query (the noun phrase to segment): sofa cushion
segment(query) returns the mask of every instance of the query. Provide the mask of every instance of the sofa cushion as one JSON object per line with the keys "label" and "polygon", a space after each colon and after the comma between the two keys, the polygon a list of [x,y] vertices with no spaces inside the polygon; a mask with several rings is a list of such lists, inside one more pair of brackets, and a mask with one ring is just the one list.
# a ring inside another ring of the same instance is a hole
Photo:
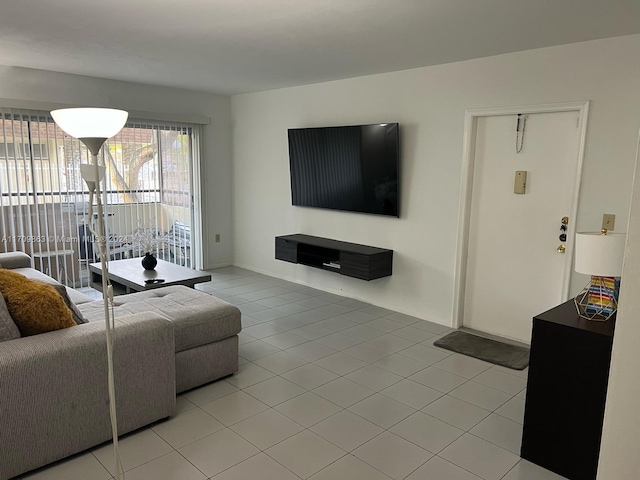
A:
{"label": "sofa cushion", "polygon": [[8,340],[16,339],[21,337],[20,333],[12,318],[10,314],[4,298],[0,292],[0,342]]}
{"label": "sofa cushion", "polygon": [[84,303],[93,302],[94,299],[74,289],[69,287],[65,287],[70,300],[76,305]]}
{"label": "sofa cushion", "polygon": [[23,252],[7,252],[3,253],[0,253],[0,262],[3,268],[10,269],[31,267],[31,257]]}
{"label": "sofa cushion", "polygon": [[[59,285],[61,284],[51,277],[33,268],[17,268],[12,270],[34,280],[53,285]],[[92,298],[78,291],[68,287],[66,288],[69,299],[76,305],[94,301]]]}
{"label": "sofa cushion", "polygon": [[71,312],[58,292],[51,286],[28,278],[12,270],[0,269],[0,291],[3,295],[12,318],[19,330],[22,336],[27,336],[70,327],[76,325]]}
{"label": "sofa cushion", "polygon": [[82,315],[75,304],[71,300],[68,294],[69,289],[63,285],[59,284],[54,284],[56,285],[51,285],[58,293],[62,298],[66,306],[68,307],[72,314],[73,319],[78,325],[83,324],[88,322]]}
{"label": "sofa cushion", "polygon": [[[178,352],[217,341],[238,334],[241,329],[241,316],[238,308],[224,301],[197,290],[182,286],[170,286],[127,295],[116,296],[114,300],[114,310],[116,318],[133,313],[144,312],[156,312],[171,321],[174,325],[175,349]],[[102,300],[78,305],[82,315],[90,321],[104,321],[104,313]]]}

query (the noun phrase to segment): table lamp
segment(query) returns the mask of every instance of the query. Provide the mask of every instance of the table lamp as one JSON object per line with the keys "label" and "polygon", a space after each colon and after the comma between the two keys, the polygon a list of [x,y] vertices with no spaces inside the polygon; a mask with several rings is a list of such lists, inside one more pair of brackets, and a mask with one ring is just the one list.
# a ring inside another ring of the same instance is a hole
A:
{"label": "table lamp", "polygon": [[595,321],[606,321],[616,312],[617,308],[624,253],[626,234],[618,233],[609,233],[605,228],[600,232],[576,233],[575,268],[576,272],[591,275],[591,281],[575,299],[576,308],[580,317]]}
{"label": "table lamp", "polygon": [[[56,124],[67,134],[78,139],[87,147],[91,154],[92,164],[80,164],[81,174],[89,190],[89,218],[93,218],[93,202],[95,197],[97,208],[97,232],[89,225],[90,232],[95,236],[100,255],[102,272],[108,272],[107,265],[107,254],[105,218],[102,204],[100,184],[105,175],[105,165],[99,165],[98,154],[105,141],[119,132],[125,125],[129,114],[125,111],[101,108],[71,108],[51,111],[51,114]],[[115,322],[110,313],[109,302],[113,300],[113,291],[108,279],[108,275],[103,274],[102,279],[107,351],[108,375],[108,387],[111,423],[117,474],[117,480],[124,480],[123,468],[119,454],[113,364],[113,333]]]}

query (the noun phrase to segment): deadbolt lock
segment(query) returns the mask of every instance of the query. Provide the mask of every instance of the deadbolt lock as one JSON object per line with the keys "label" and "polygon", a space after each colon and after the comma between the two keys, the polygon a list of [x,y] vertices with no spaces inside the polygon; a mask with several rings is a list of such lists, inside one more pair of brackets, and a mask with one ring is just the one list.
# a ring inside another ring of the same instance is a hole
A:
{"label": "deadbolt lock", "polygon": [[557,252],[563,254],[566,252],[566,246],[563,244],[562,244],[557,248]]}
{"label": "deadbolt lock", "polygon": [[569,221],[569,219],[566,215],[565,217],[562,217],[561,223],[564,225],[568,225]]}

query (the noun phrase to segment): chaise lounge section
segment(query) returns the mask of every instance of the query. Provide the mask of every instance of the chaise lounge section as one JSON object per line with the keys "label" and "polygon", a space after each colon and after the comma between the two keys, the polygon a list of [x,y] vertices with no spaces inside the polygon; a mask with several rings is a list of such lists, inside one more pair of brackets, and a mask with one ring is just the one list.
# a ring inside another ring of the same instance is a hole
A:
{"label": "chaise lounge section", "polygon": [[[123,318],[141,312],[151,312],[170,321],[174,328],[175,342],[176,393],[182,392],[231,374],[238,370],[238,334],[241,329],[240,312],[237,307],[200,291],[183,286],[172,286],[131,294],[114,297],[114,310],[116,319]],[[104,322],[104,313],[102,301],[78,304],[79,311],[91,322]]]}

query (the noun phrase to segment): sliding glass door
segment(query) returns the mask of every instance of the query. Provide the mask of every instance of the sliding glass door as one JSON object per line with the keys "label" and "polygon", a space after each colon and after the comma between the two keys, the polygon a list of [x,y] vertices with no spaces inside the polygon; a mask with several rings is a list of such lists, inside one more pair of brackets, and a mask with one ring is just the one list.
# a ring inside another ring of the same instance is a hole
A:
{"label": "sliding glass door", "polygon": [[[89,162],[89,154],[81,142],[64,134],[54,123],[47,112],[40,112],[0,108],[0,251],[24,251],[34,258],[35,267],[71,286],[88,286],[88,264],[97,261],[93,246],[93,237],[89,228],[98,219],[89,217],[88,192],[80,174],[80,163]],[[108,231],[108,252],[111,260],[142,256],[149,250],[159,258],[193,268],[201,266],[199,234],[196,228],[200,223],[193,212],[199,212],[199,197],[194,192],[194,180],[198,174],[200,127],[195,125],[151,122],[134,119],[117,135],[106,142],[101,152],[101,161],[107,166],[107,174],[104,182]]]}

